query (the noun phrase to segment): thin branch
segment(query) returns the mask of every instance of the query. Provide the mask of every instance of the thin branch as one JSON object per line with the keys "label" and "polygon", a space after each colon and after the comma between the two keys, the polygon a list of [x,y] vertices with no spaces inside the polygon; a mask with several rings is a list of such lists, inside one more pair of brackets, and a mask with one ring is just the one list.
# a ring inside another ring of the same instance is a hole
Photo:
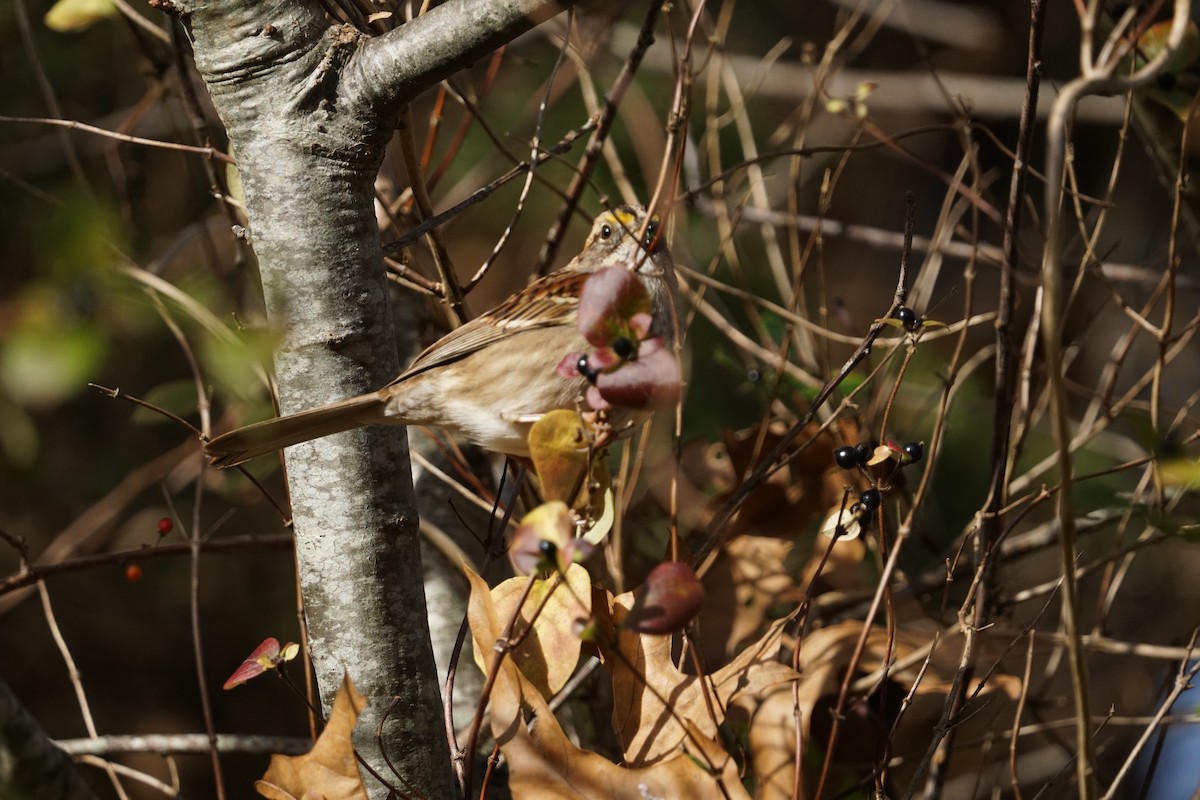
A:
{"label": "thin branch", "polygon": [[[206,733],[181,734],[109,735],[84,738],[58,740],[54,743],[70,756],[77,757],[85,755],[104,756],[127,754],[177,754],[204,755],[210,751],[211,743]],[[305,737],[294,737],[236,734],[216,734],[216,747],[222,754],[243,754],[258,755],[276,753],[288,755],[299,755],[312,749],[312,740]]]}
{"label": "thin branch", "polygon": [[[12,576],[0,580],[0,596],[58,575],[90,570],[105,566],[121,566],[130,563],[188,555],[191,551],[193,544],[187,542],[145,546],[141,548],[66,559],[52,563],[31,566]],[[256,535],[246,535],[207,539],[200,545],[204,554],[218,554],[284,550],[295,546],[292,534],[278,534]]]}
{"label": "thin branch", "polygon": [[216,148],[194,146],[133,136],[104,129],[73,120],[21,117],[0,116],[0,123],[16,124],[21,123],[46,125],[84,132],[132,144],[190,153],[200,155],[230,164],[236,164],[236,160]]}
{"label": "thin branch", "polygon": [[[97,736],[97,731],[86,693],[83,687],[80,673],[59,626],[51,603],[48,589],[43,581],[38,581],[37,587],[42,604],[43,613],[53,639],[67,669],[69,679],[74,691],[81,716],[88,734],[93,737]],[[120,800],[128,800],[128,796],[116,773],[109,764],[103,766]]]}

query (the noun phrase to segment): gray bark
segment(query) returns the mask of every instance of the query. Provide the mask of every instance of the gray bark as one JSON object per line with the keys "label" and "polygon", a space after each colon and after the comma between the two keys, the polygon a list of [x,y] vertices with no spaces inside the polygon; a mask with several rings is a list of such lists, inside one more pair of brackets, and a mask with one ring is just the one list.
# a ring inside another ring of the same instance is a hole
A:
{"label": "gray bark", "polygon": [[[376,389],[399,372],[372,199],[372,184],[401,108],[411,97],[569,4],[537,1],[453,0],[386,35],[373,38],[332,22],[314,0],[176,0],[172,6],[191,33],[197,64],[230,137],[238,163],[270,321],[284,335],[274,361],[283,414]],[[286,457],[310,646],[323,702],[328,706],[345,671],[371,702],[356,730],[356,748],[376,772],[393,779],[379,746],[403,779],[398,786],[429,799],[452,796],[447,743],[442,735],[440,694],[430,646],[406,438],[403,429],[373,427],[290,448]],[[394,695],[401,700],[382,726],[381,744],[375,731]],[[384,795],[376,782],[367,779],[373,797]]]}

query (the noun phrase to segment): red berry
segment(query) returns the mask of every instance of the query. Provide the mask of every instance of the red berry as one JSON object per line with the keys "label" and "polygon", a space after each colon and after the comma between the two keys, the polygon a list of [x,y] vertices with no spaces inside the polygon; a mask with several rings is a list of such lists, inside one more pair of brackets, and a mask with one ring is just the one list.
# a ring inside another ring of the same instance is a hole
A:
{"label": "red berry", "polygon": [[132,582],[140,581],[143,573],[142,568],[136,564],[128,564],[125,569],[125,577],[127,581]]}
{"label": "red berry", "polygon": [[164,536],[170,533],[173,529],[173,520],[169,517],[163,517],[158,521],[157,526],[158,532],[160,536]]}

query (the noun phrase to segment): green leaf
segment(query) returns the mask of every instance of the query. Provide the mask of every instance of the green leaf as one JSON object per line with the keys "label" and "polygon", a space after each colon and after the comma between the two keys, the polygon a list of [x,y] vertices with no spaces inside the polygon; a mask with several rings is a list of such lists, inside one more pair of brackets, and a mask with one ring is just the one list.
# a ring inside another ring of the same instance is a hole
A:
{"label": "green leaf", "polygon": [[1200,524],[1190,524],[1180,526],[1175,533],[1185,540],[1194,544],[1200,544]]}
{"label": "green leaf", "polygon": [[[239,170],[235,164],[226,164],[226,184],[229,196],[238,202],[244,205],[245,201],[243,186]],[[229,155],[233,156],[232,148],[231,146]]]}
{"label": "green leaf", "polygon": [[11,465],[22,468],[31,466],[36,459],[39,441],[37,429],[30,415],[21,408],[6,402],[0,396],[0,450]]}
{"label": "green leaf", "polygon": [[50,328],[32,324],[12,332],[0,348],[0,379],[16,403],[28,407],[54,405],[82,390],[95,375],[107,352],[108,341],[101,331],[90,325]]}

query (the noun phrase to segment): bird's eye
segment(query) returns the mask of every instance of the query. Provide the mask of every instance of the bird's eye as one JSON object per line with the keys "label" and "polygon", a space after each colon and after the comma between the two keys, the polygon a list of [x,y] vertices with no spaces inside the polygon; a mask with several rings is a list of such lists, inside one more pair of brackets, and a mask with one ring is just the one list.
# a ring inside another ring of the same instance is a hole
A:
{"label": "bird's eye", "polygon": [[614,230],[612,226],[606,223],[607,224],[602,225],[599,232],[600,237],[602,240],[606,240],[610,238],[613,234]]}

